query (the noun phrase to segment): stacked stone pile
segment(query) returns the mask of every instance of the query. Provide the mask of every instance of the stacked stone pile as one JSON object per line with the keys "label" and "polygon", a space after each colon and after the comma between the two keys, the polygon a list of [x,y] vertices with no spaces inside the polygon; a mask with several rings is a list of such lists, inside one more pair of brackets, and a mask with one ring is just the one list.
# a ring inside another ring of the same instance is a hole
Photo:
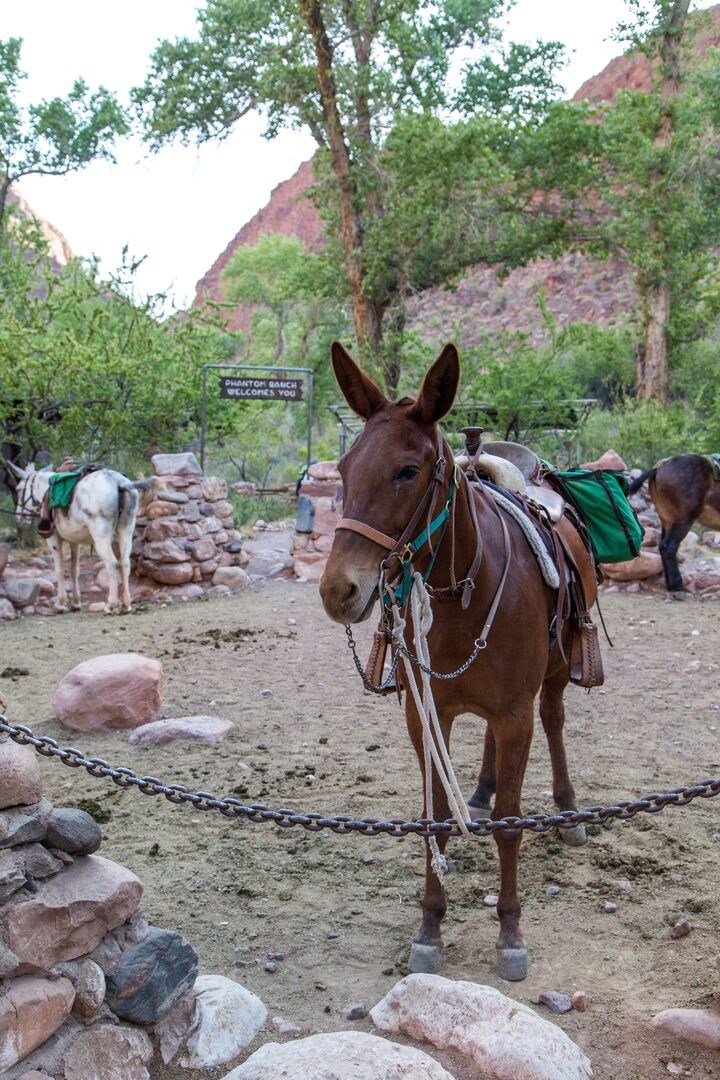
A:
{"label": "stacked stone pile", "polygon": [[234,528],[233,509],[228,497],[227,481],[217,477],[204,476],[193,453],[154,455],[152,459],[153,473],[162,480],[163,489],[144,509],[144,515],[138,518],[133,546],[136,574],[166,587],[179,587],[185,596],[200,596],[209,586],[224,592],[234,588],[244,588],[249,580],[243,568],[249,560],[243,551],[241,534]]}
{"label": "stacked stone pile", "polygon": [[316,462],[310,466],[308,478],[303,482],[300,491],[295,533],[292,542],[292,572],[302,581],[318,582],[324,571],[337,523],[342,515],[342,484],[336,461]]}

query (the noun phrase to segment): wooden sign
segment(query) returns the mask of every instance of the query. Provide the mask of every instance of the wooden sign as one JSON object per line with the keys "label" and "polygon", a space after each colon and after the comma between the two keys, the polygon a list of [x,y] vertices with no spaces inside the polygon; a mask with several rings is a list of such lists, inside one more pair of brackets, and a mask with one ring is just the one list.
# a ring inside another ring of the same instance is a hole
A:
{"label": "wooden sign", "polygon": [[276,400],[299,401],[303,399],[303,381],[298,379],[261,378],[246,377],[220,377],[220,397],[230,399],[255,400]]}

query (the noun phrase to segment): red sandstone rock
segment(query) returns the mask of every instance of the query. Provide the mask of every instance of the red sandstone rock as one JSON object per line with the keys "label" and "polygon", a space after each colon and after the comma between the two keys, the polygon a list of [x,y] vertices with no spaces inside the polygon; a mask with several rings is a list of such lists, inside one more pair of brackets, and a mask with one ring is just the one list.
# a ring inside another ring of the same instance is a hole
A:
{"label": "red sandstone rock", "polygon": [[668,1009],[657,1014],[651,1022],[653,1026],[691,1042],[716,1051],[720,1050],[720,1010]]}
{"label": "red sandstone rock", "polygon": [[140,1029],[108,1024],[95,1024],[82,1033],[65,1054],[64,1063],[64,1080],[149,1080],[150,1075],[145,1066],[151,1062],[153,1055],[153,1047],[148,1035]]}
{"label": "red sandstone rock", "polygon": [[172,516],[176,514],[178,508],[175,503],[164,500],[154,500],[147,509],[146,515],[149,520],[153,520],[165,516]]}
{"label": "red sandstone rock", "polygon": [[148,745],[159,746],[176,740],[201,742],[208,744],[216,744],[222,741],[225,736],[235,725],[231,722],[218,717],[206,716],[190,716],[186,717],[161,719],[136,729],[128,737],[128,742],[134,745]]}
{"label": "red sandstone rock", "polygon": [[649,551],[644,551],[634,559],[612,564],[601,564],[601,569],[604,577],[616,581],[636,581],[645,579],[662,573],[662,561],[659,554]]}
{"label": "red sandstone rock", "polygon": [[198,562],[203,562],[213,558],[216,554],[217,549],[213,540],[209,537],[202,538],[191,543],[190,548],[193,559]]}
{"label": "red sandstone rock", "polygon": [[170,564],[155,564],[151,562],[143,562],[143,572],[157,582],[164,585],[181,585],[193,581],[193,565],[189,562]]}
{"label": "red sandstone rock", "polygon": [[42,793],[42,783],[37,754],[28,747],[22,746],[8,740],[0,744],[0,808],[33,804],[40,800]]}
{"label": "red sandstone rock", "polygon": [[79,664],[60,682],[53,700],[55,715],[65,724],[77,731],[135,727],[159,718],[163,675],[161,664],[156,660],[133,653],[116,653],[92,658]]}
{"label": "red sandstone rock", "polygon": [[320,461],[310,465],[309,471],[309,475],[313,480],[338,483],[341,479],[337,466],[337,461]]}
{"label": "red sandstone rock", "polygon": [[593,470],[593,471],[606,469],[627,472],[627,466],[621,456],[612,450],[607,450],[599,459],[581,465],[581,469]]}
{"label": "red sandstone rock", "polygon": [[66,978],[51,980],[30,975],[12,980],[6,993],[0,996],[0,1074],[25,1058],[55,1032],[70,1013],[75,995],[72,983]]}
{"label": "red sandstone rock", "polygon": [[150,521],[145,530],[144,537],[144,542],[162,541],[183,535],[183,527],[180,523],[173,519],[160,517]]}
{"label": "red sandstone rock", "polygon": [[4,930],[8,946],[20,961],[19,973],[45,971],[57,963],[85,955],[94,949],[110,930],[121,925],[138,908],[143,888],[139,879],[125,868],[98,855],[79,857],[61,873],[39,885],[38,890],[31,898],[20,904],[9,904],[0,914],[0,925]]}
{"label": "red sandstone rock", "polygon": [[177,543],[172,538],[163,540],[146,543],[143,550],[143,555],[145,559],[157,563],[164,564],[169,563],[173,564],[187,562],[190,558],[190,554],[184,547]]}
{"label": "red sandstone rock", "polygon": [[249,578],[245,570],[237,566],[219,566],[215,572],[212,579],[213,585],[227,585],[234,589],[245,589],[249,584]]}
{"label": "red sandstone rock", "polygon": [[227,498],[228,489],[228,485],[226,481],[219,477],[207,476],[202,479],[202,496],[209,501],[223,500]]}
{"label": "red sandstone rock", "polygon": [[327,556],[320,552],[298,552],[293,557],[293,571],[300,581],[311,582],[318,582],[324,572],[327,561]]}

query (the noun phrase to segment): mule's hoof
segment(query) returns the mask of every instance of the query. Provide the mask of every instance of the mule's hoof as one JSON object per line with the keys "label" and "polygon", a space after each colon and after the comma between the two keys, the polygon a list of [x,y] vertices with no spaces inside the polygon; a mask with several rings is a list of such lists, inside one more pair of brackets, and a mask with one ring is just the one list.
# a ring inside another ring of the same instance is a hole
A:
{"label": "mule's hoof", "polygon": [[73,603],[71,606],[71,611],[80,611],[81,609],[81,604],[79,603]]}
{"label": "mule's hoof", "polygon": [[687,596],[686,592],[682,590],[678,591],[672,592],[673,599],[678,601],[682,601],[686,600]]}
{"label": "mule's hoof", "polygon": [[427,945],[413,942],[411,946],[408,967],[410,973],[438,974],[441,969],[443,962],[443,954],[442,945]]}
{"label": "mule's hoof", "polygon": [[526,946],[516,948],[496,947],[496,972],[499,978],[509,981],[522,981],[528,976],[528,950]]}
{"label": "mule's hoof", "polygon": [[587,843],[588,839],[586,829],[584,824],[580,824],[572,828],[558,828],[557,831],[562,842],[572,847],[580,847]]}
{"label": "mule's hoof", "polygon": [[482,819],[491,819],[491,806],[474,805],[467,803],[471,822]]}

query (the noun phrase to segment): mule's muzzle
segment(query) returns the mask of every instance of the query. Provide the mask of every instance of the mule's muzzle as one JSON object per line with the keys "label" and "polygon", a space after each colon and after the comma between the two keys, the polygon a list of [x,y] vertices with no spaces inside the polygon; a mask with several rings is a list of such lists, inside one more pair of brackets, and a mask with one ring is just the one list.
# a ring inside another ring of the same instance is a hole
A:
{"label": "mule's muzzle", "polygon": [[370,617],[377,595],[376,582],[364,583],[358,576],[347,574],[330,574],[327,569],[319,584],[319,589],[324,608],[329,618],[341,624],[356,623],[363,621]]}

